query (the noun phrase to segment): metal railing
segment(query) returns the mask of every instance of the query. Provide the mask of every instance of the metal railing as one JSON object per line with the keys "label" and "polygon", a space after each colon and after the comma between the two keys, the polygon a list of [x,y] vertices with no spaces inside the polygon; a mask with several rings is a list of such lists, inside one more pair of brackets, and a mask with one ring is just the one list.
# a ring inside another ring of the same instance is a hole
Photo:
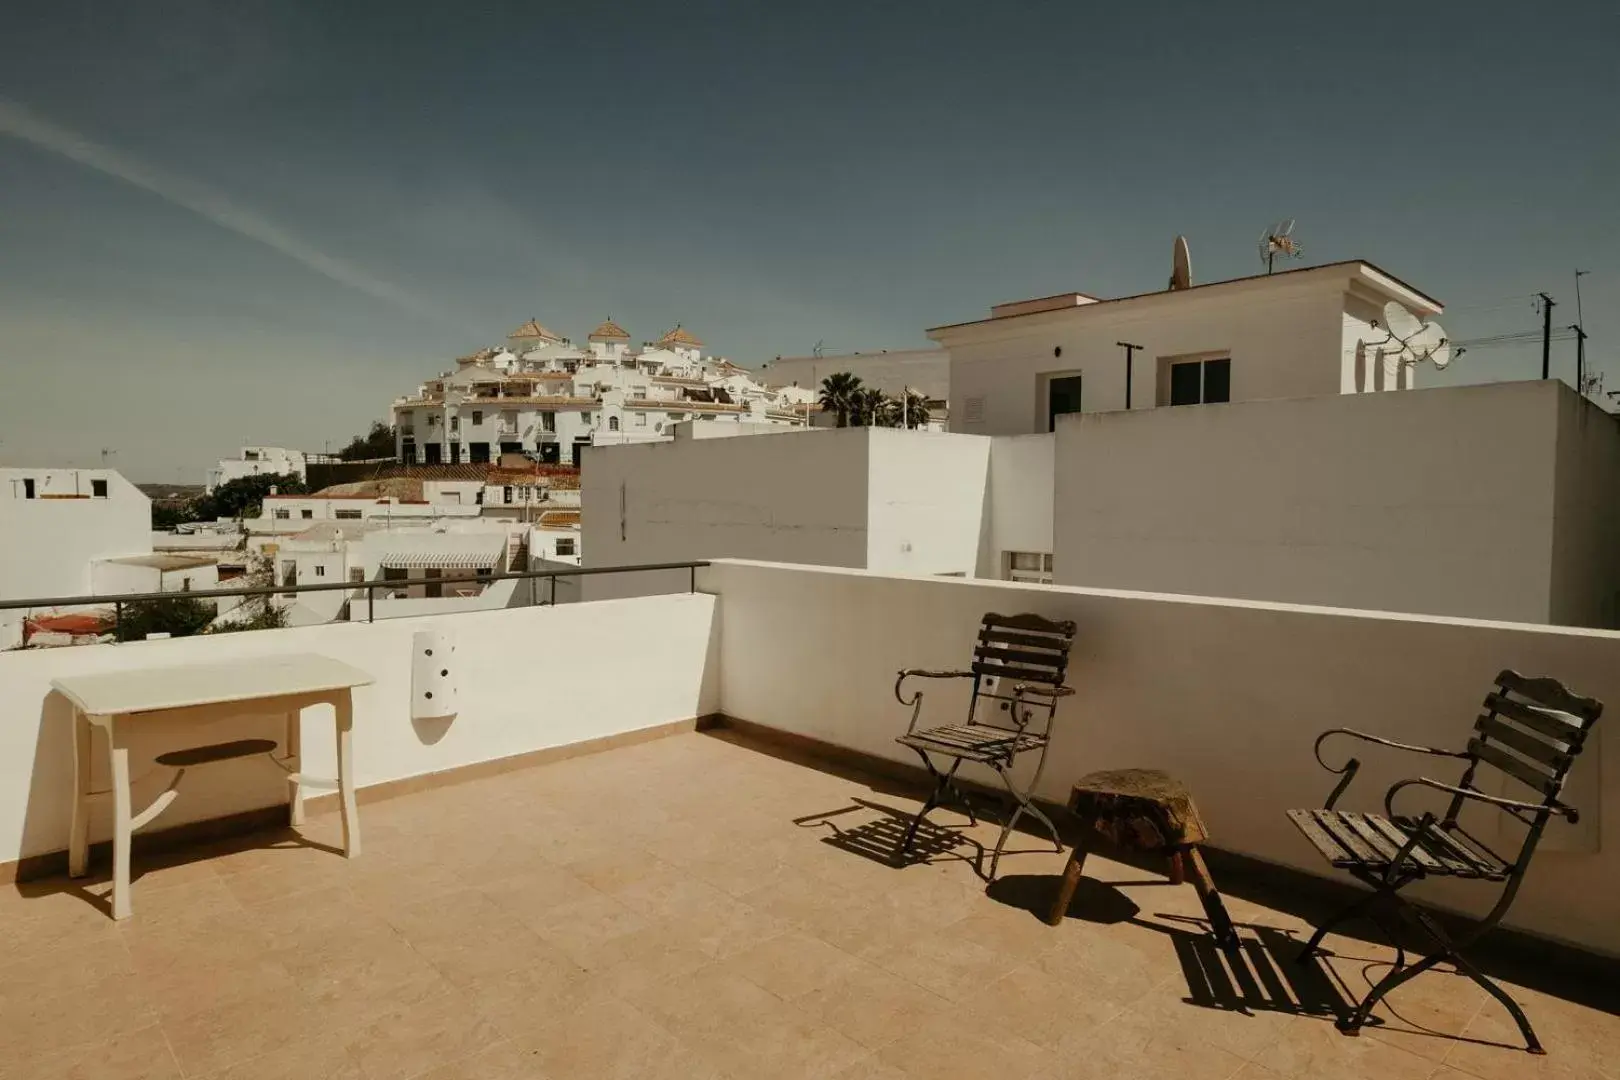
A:
{"label": "metal railing", "polygon": [[214,589],[34,598],[12,600],[0,599],[0,611],[38,608],[91,607],[113,607],[115,625],[122,623],[124,605],[185,598],[194,599],[283,596],[317,592],[348,591],[357,594],[364,591],[367,611],[366,623],[375,622],[376,590],[398,591],[420,586],[444,586],[458,584],[488,584],[499,581],[545,579],[550,587],[546,598],[537,600],[532,586],[529,593],[529,606],[556,606],[556,579],[613,574],[688,571],[688,593],[696,593],[696,570],[710,566],[708,560],[556,570],[507,571],[499,573],[375,579],[311,584],[269,585]]}

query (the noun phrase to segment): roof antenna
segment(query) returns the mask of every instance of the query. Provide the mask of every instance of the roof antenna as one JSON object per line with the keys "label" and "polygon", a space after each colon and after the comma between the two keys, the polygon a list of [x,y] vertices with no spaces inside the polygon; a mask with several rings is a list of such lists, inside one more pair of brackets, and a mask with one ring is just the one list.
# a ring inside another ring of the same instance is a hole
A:
{"label": "roof antenna", "polygon": [[1173,247],[1173,271],[1168,286],[1170,290],[1183,290],[1191,287],[1190,254],[1185,236],[1178,235],[1175,239]]}
{"label": "roof antenna", "polygon": [[813,356],[820,359],[823,355],[823,343],[824,339],[818,339],[813,348]]}
{"label": "roof antenna", "polygon": [[1302,253],[1300,247],[1291,238],[1296,223],[1294,219],[1285,219],[1274,224],[1263,234],[1259,244],[1259,252],[1261,260],[1266,266],[1267,275],[1273,272],[1275,258],[1279,255],[1290,258],[1299,258]]}

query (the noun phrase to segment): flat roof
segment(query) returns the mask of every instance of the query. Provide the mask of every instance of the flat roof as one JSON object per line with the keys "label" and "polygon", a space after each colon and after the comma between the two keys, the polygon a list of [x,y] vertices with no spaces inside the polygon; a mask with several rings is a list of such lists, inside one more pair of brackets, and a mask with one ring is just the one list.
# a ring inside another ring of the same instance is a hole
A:
{"label": "flat roof", "polygon": [[[936,332],[989,323],[997,323],[1030,316],[1051,314],[1056,311],[1069,312],[1089,311],[1126,302],[1191,293],[1218,287],[1284,279],[1291,275],[1316,272],[1335,268],[1358,267],[1367,269],[1439,309],[1443,309],[1443,303],[1376,265],[1360,258],[1322,264],[1193,285],[1185,289],[1166,289],[1108,299],[1097,299],[1090,303],[996,316],[930,327],[925,332],[931,335]],[[1088,295],[1065,292],[1053,296],[993,305],[992,309],[1069,295]]]}
{"label": "flat roof", "polygon": [[196,568],[217,564],[219,560],[217,555],[180,553],[158,553],[117,556],[96,560],[105,563],[146,567],[166,571]]}

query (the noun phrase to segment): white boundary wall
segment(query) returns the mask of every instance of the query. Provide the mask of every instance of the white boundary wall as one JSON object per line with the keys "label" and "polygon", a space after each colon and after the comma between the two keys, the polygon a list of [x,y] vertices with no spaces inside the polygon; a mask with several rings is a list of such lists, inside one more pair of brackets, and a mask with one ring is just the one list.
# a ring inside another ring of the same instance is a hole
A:
{"label": "white boundary wall", "polygon": [[[698,717],[714,711],[713,669],[710,659],[714,598],[704,595],[673,595],[594,604],[473,612],[442,617],[251,632],[137,643],[0,653],[0,862],[66,848],[73,767],[69,710],[48,684],[57,676],[316,651],[372,673],[376,684],[355,691],[355,737],[357,780],[362,787]],[[160,828],[286,802],[285,774],[266,759],[258,757],[190,770],[176,804],[156,823]],[[412,634],[426,627],[448,634],[456,647],[461,713],[454,720],[413,723],[409,707]],[[201,727],[142,730],[131,743],[135,806],[144,806],[166,786],[172,771],[151,764],[157,752],[232,738],[281,736],[281,721],[268,717]],[[330,708],[306,710],[303,739],[306,773],[336,777]],[[97,807],[91,838],[108,837],[110,807]],[[104,781],[104,762],[97,760],[95,783]]]}
{"label": "white boundary wall", "polygon": [[[719,597],[719,708],[724,714],[913,765],[916,756],[893,742],[909,716],[891,692],[899,668],[957,668],[966,663],[982,613],[1031,611],[1080,623],[1069,680],[1079,693],[1065,702],[1040,795],[1062,802],[1071,781],[1094,769],[1163,767],[1189,783],[1220,847],[1320,874],[1332,873],[1283,816],[1287,808],[1319,806],[1336,778],[1317,767],[1310,750],[1319,732],[1344,725],[1427,745],[1461,747],[1499,669],[1552,674],[1620,711],[1620,633],[1177,596],[945,579],[883,577],[861,571],[725,561],[699,572],[699,587]],[[1553,823],[1508,920],[1512,925],[1616,956],[1620,950],[1620,740],[1612,714],[1598,728],[1564,793],[1584,814],[1580,825]],[[1394,780],[1419,774],[1455,781],[1445,761],[1360,749],[1365,768],[1342,805],[1373,810]],[[965,682],[925,684],[927,720],[959,723],[967,699]],[[1426,895],[1447,907],[1476,911],[1496,895],[1490,887],[1443,882]],[[1478,835],[1512,841],[1487,818]]]}

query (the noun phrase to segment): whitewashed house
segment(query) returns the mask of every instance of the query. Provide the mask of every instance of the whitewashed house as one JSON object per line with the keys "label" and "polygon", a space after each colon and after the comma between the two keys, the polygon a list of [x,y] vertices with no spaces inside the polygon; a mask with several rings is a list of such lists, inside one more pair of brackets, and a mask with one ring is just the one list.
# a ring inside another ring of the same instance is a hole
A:
{"label": "whitewashed house", "polygon": [[223,483],[255,475],[294,475],[303,481],[307,476],[307,458],[303,451],[279,447],[253,446],[241,448],[239,457],[235,459],[222,459],[215,468],[208,470],[205,490],[210,494]]}
{"label": "whitewashed house", "polygon": [[802,396],[769,389],[726,360],[701,356],[702,342],[680,325],[638,350],[630,349],[630,334],[610,319],[593,329],[583,351],[532,320],[509,336],[507,351],[485,350],[457,360],[458,368],[422,385],[414,396],[396,400],[393,407],[399,458],[408,464],[494,463],[504,454],[522,454],[544,464],[579,464],[585,447],[659,441],[670,438],[672,426],[687,420],[758,427],[804,425],[807,421]]}

